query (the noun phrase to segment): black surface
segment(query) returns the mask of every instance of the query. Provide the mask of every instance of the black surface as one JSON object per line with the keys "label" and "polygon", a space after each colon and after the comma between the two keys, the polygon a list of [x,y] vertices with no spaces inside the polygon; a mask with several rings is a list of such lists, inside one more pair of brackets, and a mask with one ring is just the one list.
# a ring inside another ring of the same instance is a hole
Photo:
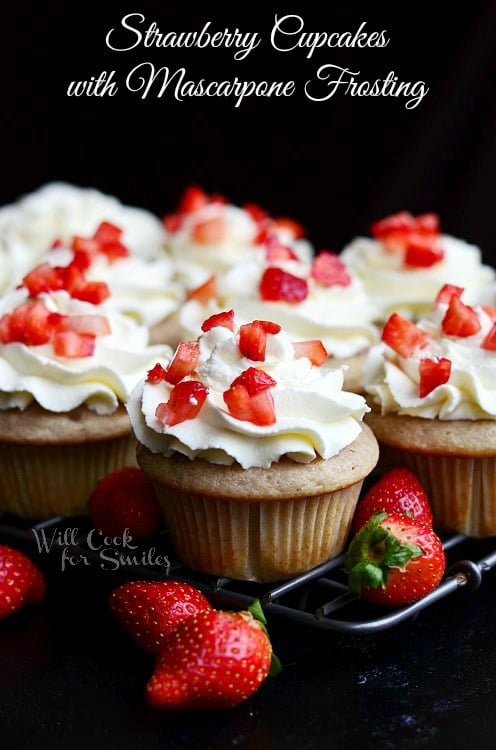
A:
{"label": "black surface", "polygon": [[[416,618],[379,634],[362,636],[335,634],[268,615],[273,644],[284,666],[277,678],[268,678],[248,701],[228,711],[204,713],[161,713],[146,706],[143,696],[144,686],[152,671],[152,660],[134,646],[107,610],[108,591],[125,579],[122,570],[118,573],[100,570],[98,566],[61,571],[59,555],[36,554],[32,546],[22,547],[44,571],[49,582],[47,599],[41,604],[27,608],[0,623],[0,723],[3,749],[16,750],[27,748],[81,749],[190,748],[349,748],[353,747],[404,748],[493,748],[496,718],[493,707],[496,688],[496,652],[493,641],[496,627],[495,570],[486,573],[477,591],[460,590],[420,613]],[[476,557],[494,549],[494,540],[471,543]]]}

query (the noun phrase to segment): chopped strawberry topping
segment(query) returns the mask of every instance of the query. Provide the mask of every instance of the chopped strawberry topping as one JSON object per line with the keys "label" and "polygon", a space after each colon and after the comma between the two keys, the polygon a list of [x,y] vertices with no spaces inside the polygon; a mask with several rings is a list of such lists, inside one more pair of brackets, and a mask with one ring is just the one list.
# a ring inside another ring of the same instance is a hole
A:
{"label": "chopped strawberry topping", "polygon": [[496,308],[495,306],[483,304],[481,307],[485,313],[490,319],[492,322],[496,322]]}
{"label": "chopped strawberry topping", "polygon": [[189,291],[186,297],[187,300],[196,300],[202,304],[206,304],[210,299],[218,299],[219,295],[216,275],[212,275],[203,283],[197,287]]}
{"label": "chopped strawberry topping", "polygon": [[404,252],[404,264],[410,267],[428,267],[441,260],[444,256],[444,251],[438,242],[439,236],[439,216],[434,213],[427,213],[415,217],[407,211],[401,211],[376,222],[371,225],[371,234],[382,242],[387,250]]}
{"label": "chopped strawberry topping", "polygon": [[222,241],[225,239],[227,232],[227,227],[224,217],[220,216],[216,216],[197,222],[192,229],[192,237],[195,242],[199,244],[211,244]]}
{"label": "chopped strawberry topping", "polygon": [[294,252],[288,247],[282,244],[279,240],[276,235],[269,235],[265,241],[266,259],[269,264],[274,264],[279,261],[292,260],[298,260],[298,258]]}
{"label": "chopped strawberry topping", "polygon": [[160,363],[156,363],[153,368],[152,368],[147,372],[146,381],[152,384],[157,384],[166,380],[166,371],[164,367]]}
{"label": "chopped strawberry topping", "polygon": [[264,273],[261,280],[259,289],[261,298],[267,301],[285,301],[291,303],[297,303],[303,301],[308,296],[308,285],[306,280],[288,273],[277,267],[268,267]]}
{"label": "chopped strawberry topping", "polygon": [[265,359],[267,334],[277,334],[281,329],[280,325],[267,321],[256,320],[252,322],[239,327],[239,348],[242,355],[254,361],[264,361]]}
{"label": "chopped strawberry topping", "polygon": [[343,286],[347,286],[351,284],[351,278],[343,262],[336,253],[323,250],[315,258],[312,263],[311,270],[311,275],[317,282],[326,287],[336,285]]}
{"label": "chopped strawberry topping", "polygon": [[97,281],[93,281],[89,282],[84,282],[82,285],[78,286],[70,291],[72,297],[80,300],[89,302],[95,305],[97,305],[101,303],[110,296],[110,291],[107,284],[105,282]]}
{"label": "chopped strawberry topping", "polygon": [[80,358],[90,356],[94,353],[95,345],[95,336],[88,334],[80,334],[75,331],[68,330],[66,331],[58,331],[54,334],[53,341],[53,345],[54,351],[57,356],[61,356],[69,358]]}
{"label": "chopped strawberry topping", "polygon": [[80,334],[89,334],[95,336],[101,336],[111,334],[111,326],[107,317],[99,315],[76,315],[66,316],[55,313],[51,315],[51,319],[57,318],[56,326],[58,331],[65,331],[70,330]]}
{"label": "chopped strawberry topping", "polygon": [[293,342],[294,349],[296,358],[301,358],[305,357],[309,359],[313,365],[320,366],[328,359],[328,353],[321,340],[307,340],[303,341]]}
{"label": "chopped strawberry topping", "polygon": [[438,214],[431,212],[418,215],[415,219],[415,232],[422,235],[434,237],[439,235],[440,231],[440,223]]}
{"label": "chopped strawberry topping", "polygon": [[452,295],[450,299],[448,308],[442,322],[442,330],[447,335],[462,337],[472,336],[480,331],[481,325],[477,312],[471,307],[464,304],[458,296]]}
{"label": "chopped strawberry topping", "polygon": [[119,227],[107,221],[102,221],[98,227],[94,235],[95,240],[103,244],[120,242],[124,231]]}
{"label": "chopped strawberry topping", "polygon": [[397,313],[392,313],[385,325],[382,332],[382,340],[402,357],[407,358],[418,348],[422,348],[427,345],[429,339],[428,334],[413,323]]}
{"label": "chopped strawberry topping", "polygon": [[177,384],[185,377],[193,372],[198,362],[199,356],[199,344],[196,340],[189,342],[182,342],[178,345],[173,358],[167,368],[165,375],[165,380],[172,384]]}
{"label": "chopped strawberry topping", "polygon": [[64,286],[64,279],[60,269],[51,265],[47,261],[38,265],[24,276],[22,281],[28,290],[30,296],[34,297],[42,293],[62,289]]}
{"label": "chopped strawberry topping", "polygon": [[269,219],[269,214],[257,204],[253,203],[247,203],[243,205],[243,209],[249,214],[254,221],[258,224],[268,219]]}
{"label": "chopped strawberry topping", "polygon": [[180,381],[171,391],[169,399],[166,403],[162,403],[157,406],[155,414],[156,418],[165,425],[169,426],[173,426],[184,421],[195,418],[200,411],[205,401],[208,394],[208,389],[201,382],[193,380]]}
{"label": "chopped strawberry topping", "polygon": [[208,194],[199,187],[195,185],[191,185],[185,189],[178,205],[177,212],[181,214],[194,212],[199,210],[209,203]]}
{"label": "chopped strawberry topping", "polygon": [[249,421],[259,426],[267,426],[275,423],[276,419],[274,403],[270,388],[276,385],[275,381],[266,373],[256,368],[249,368],[234,380],[229,389],[224,392],[223,397],[231,416],[242,421]]}
{"label": "chopped strawberry topping", "polygon": [[419,374],[420,378],[419,385],[419,394],[421,398],[425,397],[433,390],[440,385],[446,383],[449,379],[451,371],[451,360],[441,357],[439,358],[422,358],[419,364]]}
{"label": "chopped strawberry topping", "polygon": [[51,313],[46,307],[40,299],[33,302],[28,302],[20,305],[10,313],[6,313],[0,320],[0,339],[4,344],[16,342],[34,346],[41,345],[49,342],[53,332],[53,325],[50,320]]}
{"label": "chopped strawberry topping", "polygon": [[390,215],[373,223],[370,228],[372,236],[381,240],[391,240],[402,239],[408,236],[408,234],[414,230],[415,226],[415,220],[411,213],[406,211],[401,211]]}
{"label": "chopped strawberry topping", "polygon": [[234,310],[230,310],[214,314],[208,318],[202,323],[201,331],[206,332],[217,326],[225,327],[234,332],[235,323],[234,322]]}
{"label": "chopped strawberry topping", "polygon": [[109,222],[104,221],[100,223],[93,236],[94,237],[87,238],[76,236],[72,239],[71,247],[74,253],[85,254],[91,258],[99,253],[106,255],[109,261],[112,262],[119,258],[127,257],[129,254],[127,247],[121,242],[122,230]]}
{"label": "chopped strawberry topping", "polygon": [[301,239],[304,235],[305,231],[303,226],[300,223],[293,219],[288,217],[277,217],[273,219],[273,224],[276,230],[279,231],[290,234],[295,239]]}
{"label": "chopped strawberry topping", "polygon": [[405,265],[413,267],[429,267],[441,261],[444,256],[444,252],[438,243],[434,242],[429,238],[426,238],[422,235],[414,235],[407,243],[405,251],[404,261]]}
{"label": "chopped strawberry topping", "polygon": [[449,304],[450,300],[453,295],[459,297],[463,294],[464,288],[450,284],[444,284],[438,293],[435,299],[434,304],[435,308],[442,304]]}
{"label": "chopped strawberry topping", "polygon": [[481,343],[481,348],[487,350],[492,351],[496,351],[496,321],[490,330]]}

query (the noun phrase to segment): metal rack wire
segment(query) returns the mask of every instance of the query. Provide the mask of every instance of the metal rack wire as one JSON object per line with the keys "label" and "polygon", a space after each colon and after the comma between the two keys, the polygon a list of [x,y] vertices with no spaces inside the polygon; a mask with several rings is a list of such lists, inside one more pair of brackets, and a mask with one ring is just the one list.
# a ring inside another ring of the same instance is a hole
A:
{"label": "metal rack wire", "polygon": [[[370,634],[391,628],[413,617],[426,608],[459,590],[474,591],[480,586],[484,575],[496,567],[496,538],[476,541],[459,534],[442,538],[448,564],[444,578],[437,588],[422,599],[408,606],[387,610],[362,602],[349,591],[343,571],[344,553],[299,576],[274,584],[262,584],[217,577],[196,572],[186,567],[177,559],[164,530],[157,538],[137,547],[133,558],[146,558],[147,552],[153,549],[155,557],[168,558],[168,566],[136,563],[120,567],[120,572],[128,578],[136,580],[160,580],[166,578],[185,581],[200,589],[212,601],[224,606],[248,606],[258,597],[267,612],[307,625],[343,634]],[[77,556],[102,566],[101,552],[88,543],[88,519],[67,519],[56,517],[30,525],[4,513],[0,518],[0,537],[15,539],[39,547],[40,534],[61,540],[66,529],[76,529],[78,533],[62,544],[58,543],[51,546],[50,553]],[[115,558],[118,562],[119,549],[106,549],[107,559],[115,552]]]}

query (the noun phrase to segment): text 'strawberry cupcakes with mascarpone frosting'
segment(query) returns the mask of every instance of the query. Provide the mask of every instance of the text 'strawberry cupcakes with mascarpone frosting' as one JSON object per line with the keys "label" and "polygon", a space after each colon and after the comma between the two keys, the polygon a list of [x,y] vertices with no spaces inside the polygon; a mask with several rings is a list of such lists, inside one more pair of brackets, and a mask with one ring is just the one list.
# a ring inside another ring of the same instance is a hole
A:
{"label": "text 'strawberry cupcakes with mascarpone frosting'", "polygon": [[123,230],[123,241],[131,254],[144,258],[162,257],[165,234],[163,225],[159,218],[143,208],[125,205],[116,198],[92,188],[81,187],[63,182],[51,182],[7,205],[0,208],[0,293],[18,282],[27,271],[43,258],[54,242],[69,243],[74,235],[91,236],[103,221],[114,223]]}
{"label": "text 'strawberry cupcakes with mascarpone frosting'", "polygon": [[445,282],[465,287],[465,299],[468,304],[490,303],[496,288],[496,271],[482,262],[480,249],[474,245],[440,232],[439,217],[432,213],[415,216],[403,211],[375,222],[371,228],[372,238],[358,237],[342,250],[341,257],[362,281],[368,294],[378,311],[377,321],[384,323],[392,312],[398,312],[407,318],[415,320],[429,312],[439,289]]}
{"label": "text 'strawberry cupcakes with mascarpone frosting'", "polygon": [[[0,298],[0,509],[27,518],[44,518],[54,515],[72,516],[86,513],[89,495],[96,482],[112,470],[135,462],[135,444],[124,405],[134,385],[158,359],[166,365],[172,353],[168,346],[148,347],[148,330],[112,308],[104,283],[86,282],[80,274],[73,277],[66,267],[66,288],[35,292],[36,274],[29,275],[29,288],[25,285]],[[38,277],[38,285],[47,286],[47,278]],[[53,269],[52,280],[64,270]]]}
{"label": "text 'strawberry cupcakes with mascarpone frosting'", "polygon": [[315,339],[321,341],[329,358],[325,355],[315,364],[322,364],[326,359],[329,366],[347,365],[344,374],[345,389],[353,391],[361,391],[361,366],[366,353],[372,345],[379,341],[379,331],[373,323],[374,310],[365,293],[362,284],[349,270],[335,253],[322,251],[310,262],[299,261],[289,247],[275,240],[267,250],[265,258],[257,257],[241,263],[189,293],[187,302],[181,306],[178,315],[181,338],[195,338],[201,331],[201,325],[206,316],[220,310],[233,308],[239,323],[246,323],[258,318],[270,319],[282,326],[292,342],[302,342]]}
{"label": "text 'strawberry cupcakes with mascarpone frosting'", "polygon": [[247,580],[268,581],[283,579],[314,567],[343,550],[362,483],[378,462],[377,440],[361,419],[368,408],[362,395],[342,391],[343,377],[341,368],[325,372],[305,356],[300,356],[285,332],[276,323],[258,320],[238,327],[232,311],[223,311],[206,320],[199,340],[180,343],[168,368],[156,367],[135,388],[126,406],[138,443],[137,460],[155,486],[177,554],[191,568],[214,574]]}
{"label": "text 'strawberry cupcakes with mascarpone frosting'", "polygon": [[399,465],[408,467],[418,475],[430,499],[436,527],[442,530],[453,530],[475,537],[496,535],[496,308],[485,306],[468,306],[462,300],[463,288],[447,284],[440,290],[431,314],[415,324],[394,312],[384,326],[381,344],[371,350],[364,368],[365,385],[372,411],[365,416],[380,444],[382,468]]}
{"label": "text 'strawberry cupcakes with mascarpone frosting'", "polygon": [[178,274],[189,290],[206,281],[212,274],[224,272],[239,262],[265,253],[265,247],[276,239],[290,246],[294,253],[302,260],[310,260],[313,254],[313,247],[303,236],[303,228],[294,220],[287,218],[273,218],[255,204],[247,204],[243,207],[233,205],[222,196],[206,194],[200,187],[192,186],[186,190],[181,198],[176,213],[165,215],[163,220],[167,235],[166,248],[176,261]]}

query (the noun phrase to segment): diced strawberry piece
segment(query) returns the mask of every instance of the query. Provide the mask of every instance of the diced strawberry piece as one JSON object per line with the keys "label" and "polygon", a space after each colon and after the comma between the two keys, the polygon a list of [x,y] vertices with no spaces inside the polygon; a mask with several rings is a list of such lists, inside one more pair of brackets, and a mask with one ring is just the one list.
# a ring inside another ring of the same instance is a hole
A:
{"label": "diced strawberry piece", "polygon": [[257,224],[268,219],[269,218],[269,214],[257,204],[253,203],[247,203],[243,205],[243,208]]}
{"label": "diced strawberry piece", "polygon": [[409,234],[415,229],[415,220],[411,213],[406,211],[400,211],[377,221],[371,225],[370,230],[373,237],[382,240],[393,240],[396,245],[397,241],[401,244],[407,239]]}
{"label": "diced strawberry piece", "polygon": [[266,245],[274,233],[271,219],[268,219],[259,223],[258,232],[254,238],[253,242],[258,245]]}
{"label": "diced strawberry piece", "polygon": [[183,217],[179,214],[167,214],[162,219],[165,229],[170,233],[174,233],[178,231],[181,227],[183,222]]}
{"label": "diced strawberry piece", "polygon": [[214,193],[210,195],[209,200],[209,204],[216,204],[225,205],[229,203],[228,199],[223,195],[219,193]]}
{"label": "diced strawberry piece", "polygon": [[429,339],[428,334],[413,323],[397,313],[392,313],[385,325],[382,332],[382,340],[402,357],[407,358],[418,348],[422,348],[427,345]]}
{"label": "diced strawberry piece", "polygon": [[199,344],[196,340],[189,342],[180,342],[172,359],[167,368],[165,375],[165,380],[172,384],[176,384],[188,375],[190,375],[196,367],[199,357]]}
{"label": "diced strawberry piece", "polygon": [[442,304],[449,304],[450,300],[453,295],[459,297],[463,294],[464,288],[450,284],[444,284],[438,293],[435,299],[434,304],[435,308]]}
{"label": "diced strawberry piece", "polygon": [[296,358],[300,358],[305,357],[309,359],[313,365],[320,366],[328,359],[328,353],[321,340],[307,340],[303,341],[293,342],[294,349]]}
{"label": "diced strawberry piece", "polygon": [[147,372],[146,381],[152,384],[157,384],[166,380],[166,371],[164,367],[160,363],[156,363],[153,368],[152,368]]}
{"label": "diced strawberry piece", "polygon": [[53,341],[53,346],[55,355],[70,358],[81,358],[93,355],[95,347],[95,336],[88,334],[80,334],[74,331],[71,330],[67,331],[59,331],[54,334]]}
{"label": "diced strawberry piece", "polygon": [[230,388],[224,392],[223,397],[231,416],[242,421],[249,421],[259,426],[267,426],[275,423],[276,419],[274,403],[272,395],[269,388],[251,394],[245,384],[241,383],[232,384]]}
{"label": "diced strawberry piece", "polygon": [[[75,269],[82,272],[88,269],[91,265],[91,256],[87,252],[80,250],[76,251],[73,251],[73,258],[71,262],[67,268]],[[67,280],[63,283],[67,284]]]}
{"label": "diced strawberry piece", "polygon": [[[12,314],[14,323],[12,328],[17,330],[18,334],[17,340],[29,345],[35,346],[45,344],[50,340],[52,333],[52,329],[49,320],[50,312],[39,299],[32,304],[28,303],[17,308]],[[19,335],[20,329],[22,329],[22,334]]]}
{"label": "diced strawberry piece", "polygon": [[485,313],[490,319],[492,322],[496,322],[496,308],[495,306],[483,304],[481,307]]}
{"label": "diced strawberry piece", "polygon": [[345,265],[336,253],[323,250],[315,258],[312,263],[311,270],[311,276],[322,285],[326,287],[336,285],[343,286],[347,286],[351,284],[351,278]]}
{"label": "diced strawberry piece", "polygon": [[178,213],[182,214],[187,213],[191,213],[197,211],[208,204],[209,201],[208,196],[202,189],[195,185],[187,187],[183,193],[178,206]]}
{"label": "diced strawberry piece", "polygon": [[195,418],[200,411],[205,401],[208,394],[208,389],[199,381],[190,380],[180,382],[171,390],[168,402],[159,404],[155,413],[156,418],[162,423],[170,427],[187,420]]}
{"label": "diced strawberry piece", "polygon": [[496,322],[494,322],[490,330],[481,343],[481,348],[487,350],[492,351],[496,351]]}
{"label": "diced strawberry piece", "polygon": [[458,296],[452,294],[448,308],[442,322],[442,330],[447,335],[462,337],[472,336],[480,331],[481,325],[477,312],[471,307],[464,304]]}
{"label": "diced strawberry piece", "polygon": [[11,314],[6,312],[0,319],[0,343],[5,344],[11,343],[16,340],[13,337],[11,327]]}
{"label": "diced strawberry piece", "polygon": [[451,360],[441,357],[439,358],[422,358],[419,364],[419,374],[420,378],[419,385],[419,394],[421,398],[425,397],[433,390],[440,385],[446,383],[449,379],[451,371]]}
{"label": "diced strawberry piece", "polygon": [[438,214],[432,212],[428,213],[420,214],[415,217],[415,232],[425,236],[434,237],[438,236],[440,232],[440,222]]}
{"label": "diced strawberry piece", "polygon": [[101,243],[93,238],[86,238],[79,236],[74,236],[71,243],[71,249],[75,252],[84,252],[90,256],[94,256],[98,253],[100,249]]}
{"label": "diced strawberry piece", "polygon": [[119,227],[107,221],[102,221],[95,232],[93,239],[103,244],[119,242],[124,231]]}
{"label": "diced strawberry piece", "polygon": [[231,386],[243,385],[246,389],[249,395],[252,396],[262,391],[277,385],[277,382],[267,373],[263,370],[254,367],[250,367],[245,370],[236,378],[232,382]]}
{"label": "diced strawberry piece", "polygon": [[255,320],[250,323],[240,326],[239,333],[239,348],[242,355],[254,361],[265,361],[266,344],[267,334],[276,334],[280,332],[281,328],[279,324],[268,321]]}
{"label": "diced strawberry piece", "polygon": [[298,260],[298,258],[294,252],[288,247],[282,244],[278,239],[276,235],[270,235],[265,242],[266,254],[266,259],[269,264],[274,264],[279,261],[292,260]]}
{"label": "diced strawberry piece", "polygon": [[290,234],[294,239],[301,239],[304,235],[305,231],[303,226],[300,223],[293,219],[288,217],[278,217],[273,219],[273,224],[276,230],[279,231]]}
{"label": "diced strawberry piece", "polygon": [[199,244],[211,244],[225,240],[227,228],[226,226],[225,219],[221,216],[216,216],[199,222],[194,225],[192,229],[192,237],[195,242]]}
{"label": "diced strawberry piece", "polygon": [[129,252],[127,247],[120,242],[109,242],[101,244],[101,252],[106,255],[110,262],[112,262],[120,258],[129,257]]}
{"label": "diced strawberry piece", "polygon": [[215,327],[220,326],[225,327],[234,332],[235,325],[234,320],[234,310],[229,310],[214,314],[205,320],[200,328],[204,333]]}
{"label": "diced strawberry piece", "polygon": [[306,280],[288,273],[277,267],[268,267],[262,277],[259,288],[260,295],[263,300],[270,301],[285,301],[291,303],[297,303],[303,301],[308,296],[308,285]]}
{"label": "diced strawberry piece", "polygon": [[64,284],[62,276],[56,267],[51,266],[47,261],[37,266],[23,277],[23,283],[28,290],[30,296],[34,297],[44,292],[62,289]]}
{"label": "diced strawberry piece", "polygon": [[71,294],[74,298],[89,302],[93,304],[98,305],[110,296],[110,291],[107,284],[104,282],[93,281],[91,282],[84,282],[84,284],[71,291]]}
{"label": "diced strawberry piece", "polygon": [[186,297],[187,300],[196,300],[202,304],[206,304],[210,299],[218,299],[219,295],[216,275],[212,275],[203,283],[197,287],[189,291]]}
{"label": "diced strawberry piece", "polygon": [[432,239],[423,237],[422,235],[414,234],[407,242],[404,259],[404,264],[413,267],[429,267],[443,260],[444,256],[444,251],[438,243],[432,241]]}
{"label": "diced strawberry piece", "polygon": [[111,333],[111,328],[110,323],[107,317],[99,315],[72,315],[68,316],[61,316],[56,326],[58,331],[74,331],[79,334],[89,334],[95,336],[103,336]]}

